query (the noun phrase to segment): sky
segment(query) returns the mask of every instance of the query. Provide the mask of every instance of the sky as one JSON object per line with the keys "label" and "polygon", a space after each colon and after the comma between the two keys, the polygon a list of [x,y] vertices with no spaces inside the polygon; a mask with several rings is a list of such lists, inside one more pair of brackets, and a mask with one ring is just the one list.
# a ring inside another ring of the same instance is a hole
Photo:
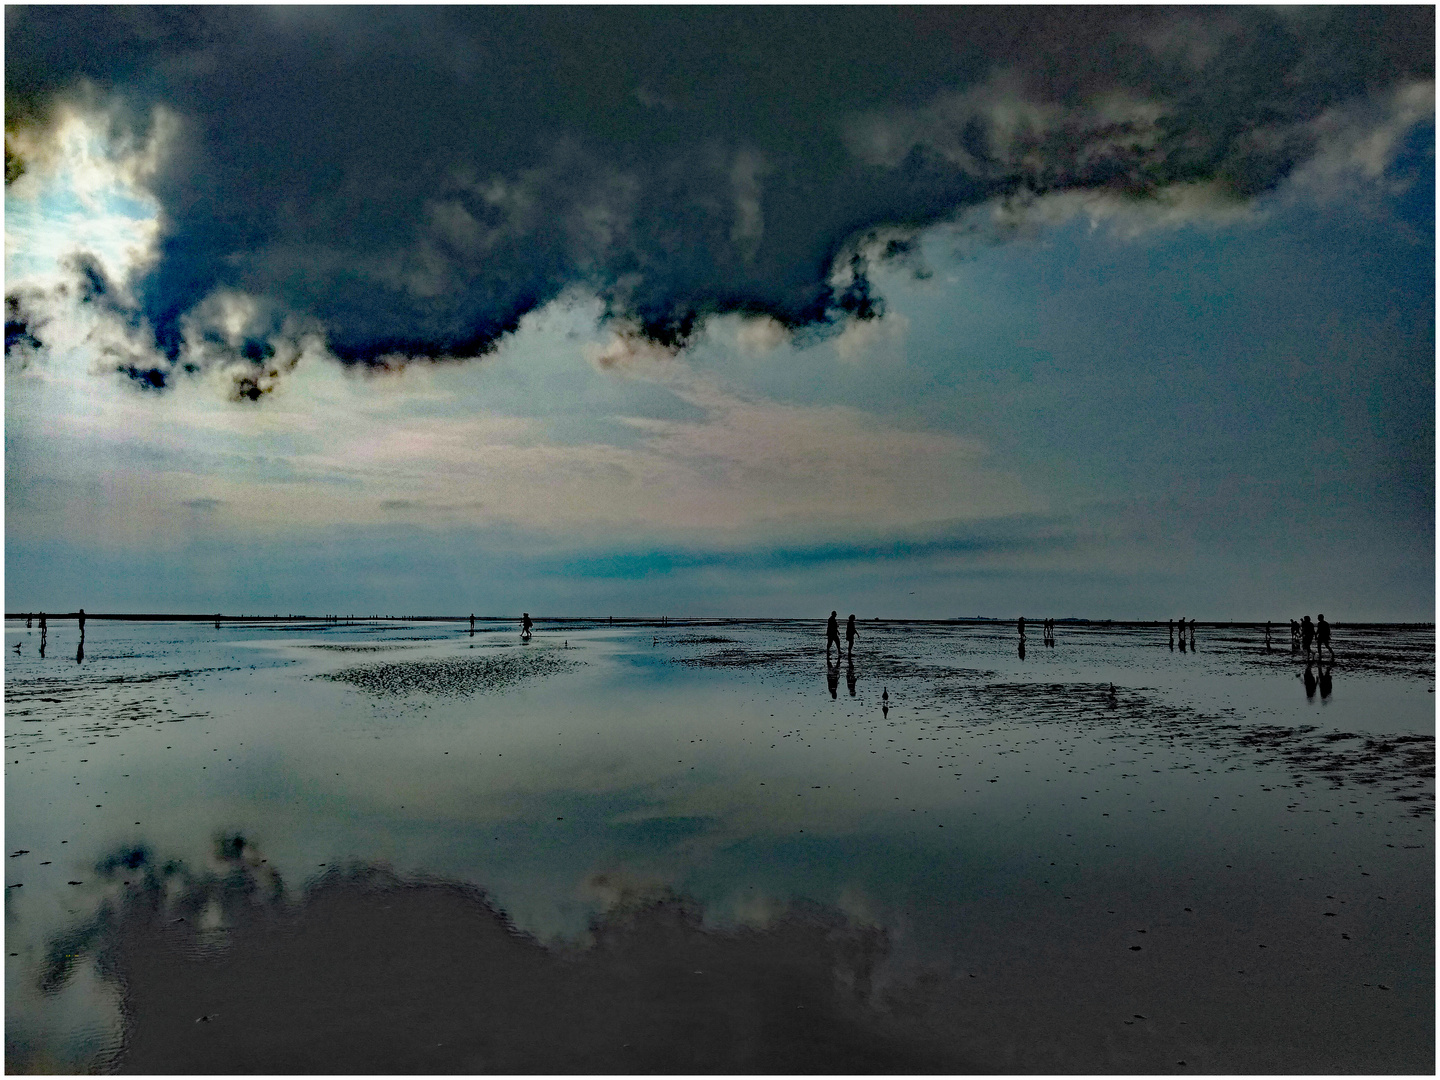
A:
{"label": "sky", "polygon": [[1434,619],[1435,211],[1434,8],[652,8],[38,7],[6,6],[5,610],[782,617],[826,616],[1284,620],[1323,611],[1330,622]]}

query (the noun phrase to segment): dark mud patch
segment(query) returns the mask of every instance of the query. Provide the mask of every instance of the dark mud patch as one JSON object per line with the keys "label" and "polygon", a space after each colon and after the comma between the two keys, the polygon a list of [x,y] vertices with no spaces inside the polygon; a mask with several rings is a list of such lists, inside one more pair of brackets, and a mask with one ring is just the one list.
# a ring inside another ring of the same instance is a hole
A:
{"label": "dark mud patch", "polygon": [[[811,639],[804,644],[786,648],[753,648],[737,645],[694,656],[672,657],[672,663],[701,668],[744,669],[768,669],[799,677],[811,678],[825,665],[847,671],[851,662],[843,656],[826,660],[823,650],[817,650]],[[994,672],[945,666],[904,657],[867,651],[853,662],[857,675],[871,679],[935,681],[943,679],[992,677]]]}
{"label": "dark mud patch", "polygon": [[347,683],[375,696],[398,696],[421,694],[454,697],[505,690],[525,680],[547,676],[571,669],[584,663],[563,654],[563,650],[523,650],[500,656],[475,658],[461,657],[369,664],[318,675],[317,679]]}
{"label": "dark mud patch", "polygon": [[889,947],[884,933],[817,905],[798,906],[763,929],[706,930],[701,906],[670,894],[620,906],[593,924],[588,946],[548,946],[517,930],[482,890],[448,881],[404,879],[374,867],[326,875],[292,905],[284,903],[274,875],[240,857],[227,873],[191,878],[174,865],[156,868],[140,850],[108,868],[110,875],[130,880],[124,894],[91,922],[53,942],[43,977],[51,989],[64,984],[79,957],[93,954],[103,975],[123,989],[125,1038],[106,1070],[142,1073],[539,1073],[901,1073],[973,1071],[955,1048],[917,1034],[872,1002],[872,975]]}
{"label": "dark mud patch", "polygon": [[398,650],[405,648],[404,644],[398,643],[396,644],[320,644],[305,646],[312,649],[346,653],[373,653]]}
{"label": "dark mud patch", "polygon": [[1202,748],[1222,762],[1243,754],[1257,756],[1261,765],[1281,763],[1290,769],[1294,780],[1323,779],[1336,788],[1352,784],[1383,787],[1415,817],[1435,813],[1435,736],[1414,734],[1374,737],[1321,730],[1311,724],[1297,727],[1244,723],[1230,710],[1213,714],[1154,699],[1137,690],[1117,687],[1112,704],[1110,683],[1025,683],[943,684],[929,688],[929,700],[960,706],[985,719],[1102,726],[1125,738],[1160,738]]}
{"label": "dark mud patch", "polygon": [[212,673],[242,670],[237,666],[219,667],[158,672],[141,675],[34,679],[16,684],[7,684],[5,688],[5,702],[20,704],[33,701],[61,703],[70,698],[97,690],[183,679]]}

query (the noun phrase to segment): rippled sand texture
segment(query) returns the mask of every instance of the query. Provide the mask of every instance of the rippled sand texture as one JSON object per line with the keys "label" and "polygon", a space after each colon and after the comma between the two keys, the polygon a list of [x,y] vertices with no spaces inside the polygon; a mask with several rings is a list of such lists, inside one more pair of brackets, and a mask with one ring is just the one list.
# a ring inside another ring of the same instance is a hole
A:
{"label": "rippled sand texture", "polygon": [[1338,626],[1335,664],[1311,668],[1253,628],[1200,627],[1198,650],[1170,648],[1164,628],[1060,625],[1053,648],[1032,635],[1022,659],[1013,625],[862,623],[854,661],[826,664],[822,621],[609,626],[603,622],[544,623],[528,644],[509,626],[473,634],[457,624],[236,626],[91,623],[82,665],[66,653],[60,625],[43,661],[22,624],[8,624],[6,759],[7,864],[6,1063],[10,1071],[269,1072],[1431,1072],[1434,1041],[1434,631]]}

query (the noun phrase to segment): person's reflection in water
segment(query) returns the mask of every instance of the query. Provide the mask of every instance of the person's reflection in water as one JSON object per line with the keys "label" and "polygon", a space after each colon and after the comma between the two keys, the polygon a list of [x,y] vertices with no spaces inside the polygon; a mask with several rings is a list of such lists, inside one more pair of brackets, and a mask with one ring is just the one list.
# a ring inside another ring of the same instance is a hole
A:
{"label": "person's reflection in water", "polygon": [[1180,651],[1183,653],[1187,651],[1186,640],[1182,632],[1178,642]]}
{"label": "person's reflection in water", "polygon": [[1318,672],[1318,684],[1320,693],[1322,700],[1328,700],[1332,691],[1331,668],[1333,664],[1328,667],[1322,663],[1317,662]]}
{"label": "person's reflection in water", "polygon": [[1018,648],[1018,655],[1021,660],[1024,660],[1026,655],[1026,643],[1024,637],[1022,636],[1019,641]]}
{"label": "person's reflection in water", "polygon": [[77,651],[75,659],[77,664],[83,662],[84,656],[84,638],[82,636],[77,646]]}
{"label": "person's reflection in water", "polygon": [[475,617],[473,613],[469,617],[469,632],[470,636],[473,636],[475,632]]}
{"label": "person's reflection in water", "polygon": [[840,674],[839,662],[838,659],[832,664],[827,660],[827,683],[830,695],[835,700],[838,696],[838,686]]}
{"label": "person's reflection in water", "polygon": [[1317,680],[1313,671],[1311,661],[1307,658],[1306,664],[1303,675],[1303,680],[1305,688],[1307,699],[1313,699],[1317,686]]}
{"label": "person's reflection in water", "polygon": [[853,661],[847,662],[846,681],[848,692],[851,697],[856,697],[856,687],[857,677]]}

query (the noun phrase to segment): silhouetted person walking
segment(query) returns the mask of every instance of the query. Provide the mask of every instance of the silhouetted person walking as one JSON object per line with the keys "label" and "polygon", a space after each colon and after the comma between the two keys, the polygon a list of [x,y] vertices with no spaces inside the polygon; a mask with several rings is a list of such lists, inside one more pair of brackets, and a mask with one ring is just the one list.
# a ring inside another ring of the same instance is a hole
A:
{"label": "silhouetted person walking", "polygon": [[838,620],[838,612],[833,610],[827,624],[826,657],[828,663],[832,642],[838,654],[842,648],[839,635]]}
{"label": "silhouetted person walking", "polygon": [[853,644],[856,637],[856,619],[853,613],[848,617],[846,629],[847,656],[853,656]]}
{"label": "silhouetted person walking", "polygon": [[1271,649],[1271,635],[1272,631],[1271,622],[1267,620],[1265,627],[1265,645],[1268,653]]}
{"label": "silhouetted person walking", "polygon": [[1290,619],[1291,637],[1291,648],[1292,654],[1298,652],[1300,639],[1300,625],[1294,620]]}
{"label": "silhouetted person walking", "polygon": [[78,611],[77,619],[80,638],[83,643],[85,632],[86,617],[84,609],[81,607]]}
{"label": "silhouetted person walking", "polygon": [[1316,633],[1316,655],[1318,661],[1322,649],[1329,651],[1332,663],[1335,657],[1330,644],[1331,636],[1331,627],[1326,621],[1324,615],[1320,614],[1318,618],[1318,623]]}
{"label": "silhouetted person walking", "polygon": [[1311,654],[1312,643],[1314,635],[1314,625],[1312,624],[1309,615],[1302,616],[1301,627],[1301,644],[1303,653],[1308,662]]}
{"label": "silhouetted person walking", "polygon": [[1023,616],[1019,617],[1017,624],[1019,636],[1022,640],[1025,638],[1025,620]]}
{"label": "silhouetted person walking", "polygon": [[475,629],[475,617],[473,613],[469,617],[469,633],[473,636]]}
{"label": "silhouetted person walking", "polygon": [[524,612],[522,622],[522,639],[529,639],[532,634],[533,623],[529,614]]}
{"label": "silhouetted person walking", "polygon": [[1190,645],[1192,652],[1196,647],[1196,621],[1192,618],[1190,621]]}

